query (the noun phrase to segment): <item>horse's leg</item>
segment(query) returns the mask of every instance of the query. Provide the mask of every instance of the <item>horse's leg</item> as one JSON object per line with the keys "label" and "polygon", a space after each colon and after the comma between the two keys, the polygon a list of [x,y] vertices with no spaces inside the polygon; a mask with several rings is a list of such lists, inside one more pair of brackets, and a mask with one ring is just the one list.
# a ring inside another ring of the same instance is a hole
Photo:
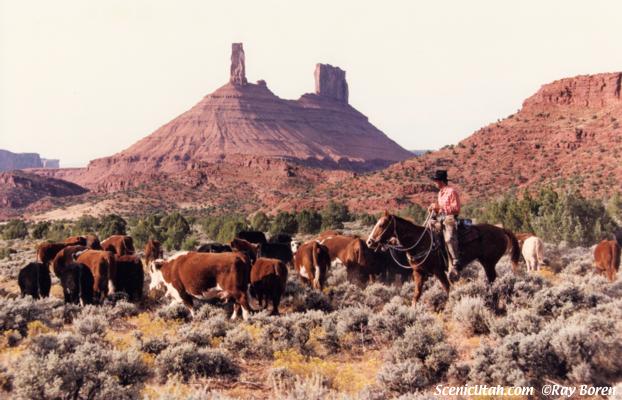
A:
{"label": "horse's leg", "polygon": [[444,270],[435,270],[434,274],[440,282],[447,293],[448,295],[450,288],[450,284],[446,274],[445,274]]}
{"label": "horse's leg", "polygon": [[487,262],[482,260],[478,260],[482,265],[484,268],[487,278],[489,284],[492,284],[495,280],[497,276],[496,270],[495,269],[496,263]]}
{"label": "horse's leg", "polygon": [[423,285],[425,282],[426,278],[427,277],[420,272],[415,270],[413,270],[413,277],[415,286],[414,291],[414,295],[412,305],[415,306],[420,298],[422,293]]}

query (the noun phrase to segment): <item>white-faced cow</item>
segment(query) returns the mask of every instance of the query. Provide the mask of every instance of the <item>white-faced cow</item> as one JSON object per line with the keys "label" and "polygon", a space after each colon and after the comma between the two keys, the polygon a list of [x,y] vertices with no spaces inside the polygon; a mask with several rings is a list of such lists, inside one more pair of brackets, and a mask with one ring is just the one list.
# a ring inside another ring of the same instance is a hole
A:
{"label": "white-faced cow", "polygon": [[248,292],[251,266],[247,257],[240,252],[222,253],[180,252],[166,260],[159,259],[151,262],[149,270],[151,279],[150,290],[165,285],[168,294],[176,301],[183,302],[193,315],[193,298],[206,299],[219,298],[223,300],[233,299],[235,301],[233,314],[231,318],[235,319],[241,306],[244,320],[248,318],[250,307],[248,303]]}

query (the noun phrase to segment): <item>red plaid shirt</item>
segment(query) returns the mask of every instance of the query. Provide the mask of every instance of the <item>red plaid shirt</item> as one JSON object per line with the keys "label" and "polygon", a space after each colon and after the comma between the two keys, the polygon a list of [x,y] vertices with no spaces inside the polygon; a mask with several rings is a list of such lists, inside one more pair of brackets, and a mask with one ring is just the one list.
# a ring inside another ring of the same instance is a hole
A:
{"label": "red plaid shirt", "polygon": [[439,190],[438,197],[438,203],[440,211],[447,215],[458,215],[460,211],[461,204],[460,203],[459,195],[456,189],[446,186]]}

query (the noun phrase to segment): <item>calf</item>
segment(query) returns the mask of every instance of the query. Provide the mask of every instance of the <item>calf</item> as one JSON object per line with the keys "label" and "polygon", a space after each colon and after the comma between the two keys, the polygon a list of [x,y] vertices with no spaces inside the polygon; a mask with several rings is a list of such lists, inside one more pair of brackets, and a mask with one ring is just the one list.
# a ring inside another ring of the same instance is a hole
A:
{"label": "calf", "polygon": [[286,265],[291,263],[293,258],[292,250],[290,244],[280,243],[265,243],[259,245],[257,253],[257,257],[269,258],[273,258],[281,260]]}
{"label": "calf", "polygon": [[149,269],[151,280],[149,290],[165,285],[168,294],[176,301],[182,301],[194,316],[193,303],[193,298],[206,299],[217,298],[235,300],[233,313],[231,318],[235,319],[241,306],[243,318],[247,319],[251,309],[248,303],[248,293],[251,266],[247,257],[243,254],[238,252],[224,253],[213,253],[181,252],[166,260],[156,260],[151,263]]}
{"label": "calf", "polygon": [[249,242],[256,244],[263,244],[267,243],[266,237],[264,233],[260,231],[240,231],[236,236],[236,238],[243,239]]}
{"label": "calf", "polygon": [[539,238],[535,236],[529,236],[521,242],[519,239],[519,243],[522,247],[522,254],[525,260],[526,264],[526,268],[528,272],[536,270],[538,271],[540,270],[540,266],[546,263],[544,256],[544,245],[543,241]]}
{"label": "calf", "polygon": [[133,239],[129,236],[123,235],[113,235],[101,242],[101,246],[103,250],[111,252],[118,256],[127,255],[132,255],[135,251],[133,243]]}
{"label": "calf", "polygon": [[18,276],[18,283],[22,297],[29,295],[36,299],[43,297],[49,297],[51,282],[50,274],[48,266],[39,262],[31,262],[21,269],[20,270]]}
{"label": "calf", "polygon": [[130,301],[140,301],[143,295],[144,273],[141,259],[137,256],[129,255],[115,257],[116,270],[115,279],[115,290],[125,292],[129,297]]}
{"label": "calf", "polygon": [[209,253],[215,253],[232,252],[232,249],[230,245],[218,243],[217,242],[213,242],[211,243],[203,244],[198,247],[196,251],[198,252]]}
{"label": "calf", "polygon": [[109,293],[115,291],[114,281],[116,274],[115,256],[108,251],[94,250],[87,250],[78,255],[76,261],[79,263],[85,264],[90,270],[93,276],[93,291],[94,299],[99,302],[102,302]]}
{"label": "calf", "polygon": [[249,293],[252,297],[256,298],[259,302],[260,307],[265,308],[267,299],[272,300],[272,311],[271,315],[279,315],[278,309],[281,297],[284,292],[288,274],[288,270],[284,263],[277,259],[259,258],[253,265],[251,269]]}
{"label": "calf", "polygon": [[330,258],[328,250],[325,246],[315,241],[310,241],[299,246],[294,257],[294,265],[300,276],[303,281],[310,284],[313,288],[322,290],[326,280],[328,268],[330,264]]}
{"label": "calf", "polygon": [[63,291],[64,299],[65,303],[82,304],[80,305],[93,304],[93,296],[94,278],[92,272],[86,265],[79,263],[72,263],[65,265],[60,276],[60,281]]}
{"label": "calf", "polygon": [[253,265],[257,258],[258,248],[259,246],[249,242],[243,239],[235,238],[230,243],[230,248],[241,252],[245,254]]}
{"label": "calf", "polygon": [[594,266],[598,272],[606,276],[609,281],[613,282],[620,267],[621,249],[616,240],[602,240],[596,247],[594,251]]}

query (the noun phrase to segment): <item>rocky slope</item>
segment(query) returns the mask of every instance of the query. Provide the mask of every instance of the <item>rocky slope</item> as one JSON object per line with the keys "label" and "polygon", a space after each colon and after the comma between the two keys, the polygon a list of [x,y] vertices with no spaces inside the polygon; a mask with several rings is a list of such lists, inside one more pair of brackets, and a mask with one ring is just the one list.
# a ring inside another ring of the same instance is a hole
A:
{"label": "rocky slope", "polygon": [[5,218],[14,214],[14,209],[20,209],[47,197],[60,197],[80,195],[87,192],[87,190],[73,183],[58,179],[40,176],[36,174],[20,171],[0,172],[0,218]]}
{"label": "rocky slope", "polygon": [[607,73],[562,79],[545,85],[535,94],[526,100],[519,112],[482,128],[457,144],[395,164],[384,170],[367,175],[360,175],[335,185],[321,185],[301,198],[286,200],[281,208],[301,207],[311,204],[321,204],[331,198],[347,202],[351,207],[358,210],[379,211],[385,208],[399,208],[411,202],[429,203],[435,196],[435,191],[427,177],[436,169],[447,169],[454,184],[460,188],[466,201],[470,198],[484,199],[505,193],[511,188],[526,189],[539,187],[546,184],[576,188],[589,197],[603,198],[621,190],[622,172],[622,102],[621,93],[622,73]]}

